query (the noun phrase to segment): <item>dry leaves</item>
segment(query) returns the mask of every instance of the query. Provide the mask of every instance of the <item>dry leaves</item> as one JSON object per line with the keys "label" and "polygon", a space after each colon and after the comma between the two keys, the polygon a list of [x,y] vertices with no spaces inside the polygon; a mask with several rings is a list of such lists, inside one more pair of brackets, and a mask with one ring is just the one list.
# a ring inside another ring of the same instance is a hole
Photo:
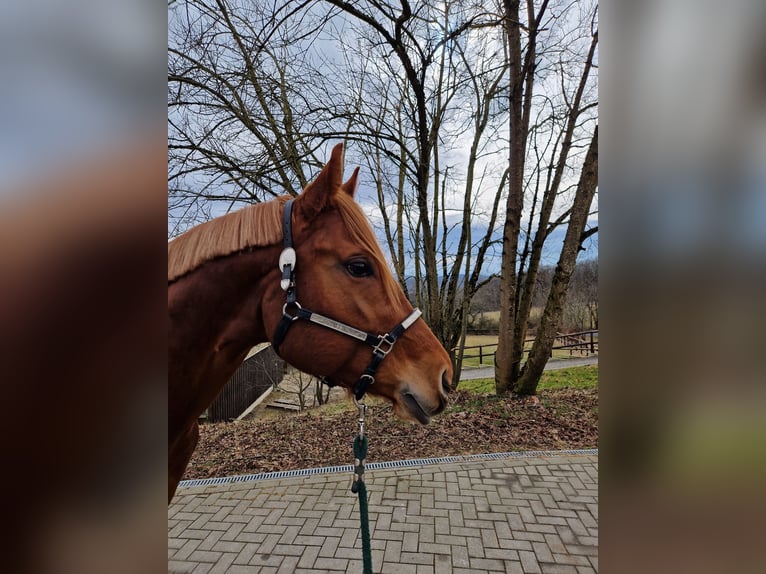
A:
{"label": "dry leaves", "polygon": [[[593,448],[598,444],[598,394],[596,390],[579,390],[562,389],[543,393],[537,401],[472,394],[459,391],[452,396],[452,404],[445,413],[433,419],[427,428],[396,420],[389,406],[376,406],[368,417],[367,431],[369,439],[368,462],[520,450],[547,450]],[[351,407],[348,411],[331,414],[311,411],[300,414],[288,414],[276,419],[202,425],[199,444],[183,478],[203,478],[349,464],[353,464],[352,441],[356,431],[356,410]]]}

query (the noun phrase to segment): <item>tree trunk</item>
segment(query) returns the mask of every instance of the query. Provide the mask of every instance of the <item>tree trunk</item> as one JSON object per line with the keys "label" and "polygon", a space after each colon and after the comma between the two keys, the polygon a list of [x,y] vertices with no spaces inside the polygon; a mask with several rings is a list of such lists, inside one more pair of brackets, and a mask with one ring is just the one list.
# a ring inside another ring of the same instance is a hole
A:
{"label": "tree trunk", "polygon": [[510,82],[511,89],[509,95],[510,112],[509,193],[506,207],[501,268],[499,333],[495,377],[495,388],[498,395],[508,394],[512,387],[514,328],[516,320],[515,308],[517,273],[517,248],[520,228],[524,187],[523,183],[527,127],[524,121],[522,107],[522,100],[524,81],[524,72],[522,68],[522,57],[520,27],[518,22],[519,0],[505,0],[505,23],[507,35]]}
{"label": "tree trunk", "polygon": [[584,163],[577,189],[568,227],[561,253],[554,275],[539,329],[529,356],[514,390],[515,394],[534,395],[544,368],[550,356],[557,330],[561,320],[563,307],[581,243],[581,238],[597,185],[598,173],[598,126],[596,126]]}

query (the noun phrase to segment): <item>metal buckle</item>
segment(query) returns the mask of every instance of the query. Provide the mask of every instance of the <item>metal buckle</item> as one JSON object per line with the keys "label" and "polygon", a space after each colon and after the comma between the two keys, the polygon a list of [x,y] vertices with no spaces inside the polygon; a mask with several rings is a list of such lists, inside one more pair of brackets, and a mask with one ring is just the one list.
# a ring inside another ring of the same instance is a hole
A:
{"label": "metal buckle", "polygon": [[379,340],[378,344],[373,347],[373,353],[380,353],[384,357],[388,355],[391,352],[396,341],[396,339],[390,339],[390,334],[384,335],[379,335]]}

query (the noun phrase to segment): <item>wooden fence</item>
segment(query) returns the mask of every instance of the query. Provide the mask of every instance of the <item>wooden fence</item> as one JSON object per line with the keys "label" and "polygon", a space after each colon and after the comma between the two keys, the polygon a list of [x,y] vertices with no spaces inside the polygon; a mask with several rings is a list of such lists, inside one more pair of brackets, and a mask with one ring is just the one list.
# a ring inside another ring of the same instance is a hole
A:
{"label": "wooden fence", "polygon": [[247,358],[224,387],[207,411],[207,421],[212,422],[228,421],[237,417],[263,393],[273,385],[281,381],[284,374],[285,362],[277,356],[270,345],[265,345]]}
{"label": "wooden fence", "polygon": [[[574,333],[564,334],[559,333],[554,341],[554,345],[551,351],[562,350],[568,352],[570,358],[576,355],[581,356],[592,355],[598,353],[598,330],[592,330]],[[497,348],[497,343],[491,343],[481,345],[467,346],[464,349],[463,359],[479,358],[479,364],[495,365],[494,358]],[[525,341],[525,347],[534,341],[534,337]],[[475,353],[467,352],[475,349],[479,350]],[[531,349],[525,349],[525,353],[529,353]]]}

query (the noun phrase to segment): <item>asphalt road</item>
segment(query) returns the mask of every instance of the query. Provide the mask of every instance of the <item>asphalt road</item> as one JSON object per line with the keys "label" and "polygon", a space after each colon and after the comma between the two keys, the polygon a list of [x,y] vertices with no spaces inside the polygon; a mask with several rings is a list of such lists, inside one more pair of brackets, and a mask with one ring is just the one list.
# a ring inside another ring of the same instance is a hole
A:
{"label": "asphalt road", "polygon": [[[551,359],[546,365],[544,370],[553,370],[581,366],[598,364],[598,355],[586,357],[579,357],[568,359]],[[471,380],[494,377],[494,367],[482,367],[472,368],[463,368],[460,380]]]}

